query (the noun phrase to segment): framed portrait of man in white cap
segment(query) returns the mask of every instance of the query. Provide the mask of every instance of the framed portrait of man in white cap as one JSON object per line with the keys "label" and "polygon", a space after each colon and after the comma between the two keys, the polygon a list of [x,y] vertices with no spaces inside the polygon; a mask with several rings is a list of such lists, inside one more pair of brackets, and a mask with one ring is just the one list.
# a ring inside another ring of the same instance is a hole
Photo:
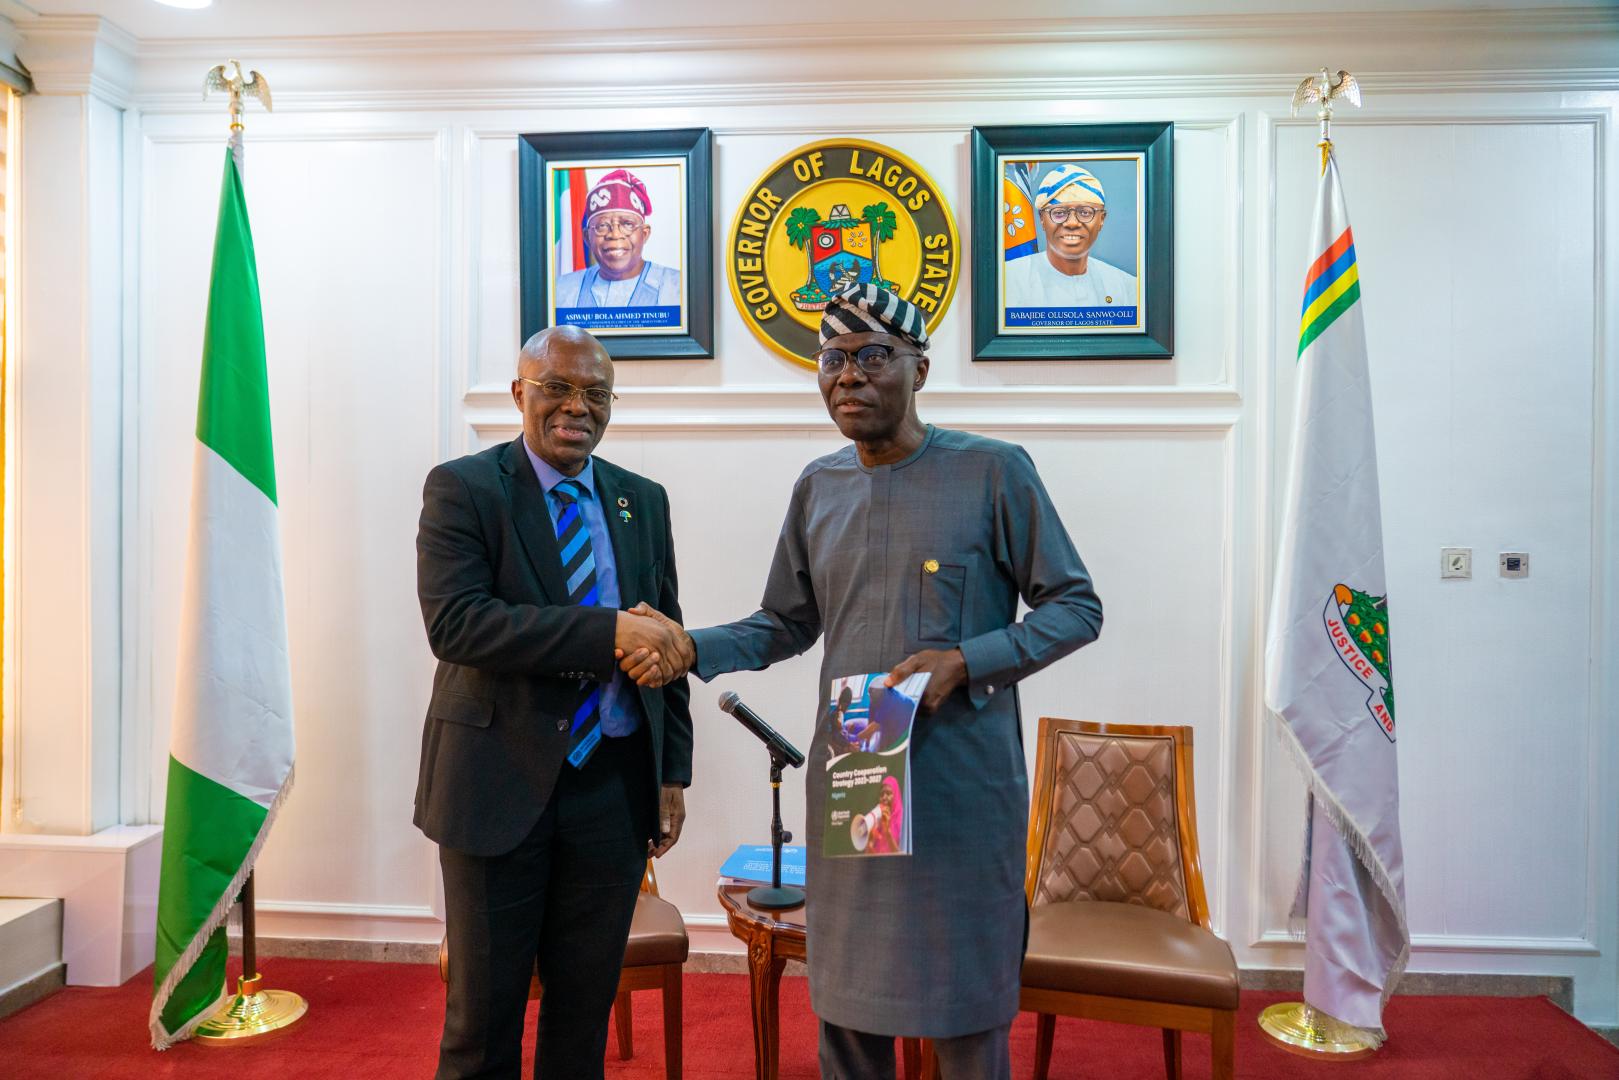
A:
{"label": "framed portrait of man in white cap", "polygon": [[1043,358],[1163,358],[1172,354],[1173,312],[1172,247],[1172,124],[1151,124],[986,128],[974,129],[974,335],[976,359]]}
{"label": "framed portrait of man in white cap", "polygon": [[712,356],[711,238],[708,229],[711,201],[711,136],[707,129],[686,130],[588,134],[522,135],[519,141],[519,210],[523,336],[553,325],[574,325],[597,336],[615,359]]}

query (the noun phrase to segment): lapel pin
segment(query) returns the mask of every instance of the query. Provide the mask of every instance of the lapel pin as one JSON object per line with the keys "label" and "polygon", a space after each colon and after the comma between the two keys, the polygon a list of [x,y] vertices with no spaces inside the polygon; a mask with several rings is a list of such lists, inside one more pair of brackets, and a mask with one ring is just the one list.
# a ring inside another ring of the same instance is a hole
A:
{"label": "lapel pin", "polygon": [[632,514],[627,510],[620,510],[618,515],[623,522],[628,523],[632,518]]}
{"label": "lapel pin", "polygon": [[621,508],[627,508],[629,504],[626,497],[620,496],[617,500],[617,505]]}
{"label": "lapel pin", "polygon": [[928,574],[932,574],[937,572],[940,566],[938,560],[934,559],[929,559],[924,562],[923,567]]}

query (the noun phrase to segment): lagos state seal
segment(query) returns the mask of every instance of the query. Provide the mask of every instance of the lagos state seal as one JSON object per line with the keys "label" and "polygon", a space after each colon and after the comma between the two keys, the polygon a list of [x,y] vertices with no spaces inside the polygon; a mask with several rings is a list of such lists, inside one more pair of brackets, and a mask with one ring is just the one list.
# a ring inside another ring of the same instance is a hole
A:
{"label": "lagos state seal", "polygon": [[1341,662],[1371,692],[1365,706],[1389,742],[1395,741],[1395,713],[1386,596],[1374,596],[1339,582],[1327,598],[1323,613],[1324,627]]}
{"label": "lagos state seal", "polygon": [[727,274],[735,304],[752,330],[775,351],[813,369],[821,314],[830,299],[848,286],[871,283],[895,292],[921,309],[931,331],[948,308],[959,276],[959,242],[954,218],[931,178],[912,161],[891,148],[862,140],[836,139],[806,145],[779,159],[754,183],[736,213],[728,235]]}

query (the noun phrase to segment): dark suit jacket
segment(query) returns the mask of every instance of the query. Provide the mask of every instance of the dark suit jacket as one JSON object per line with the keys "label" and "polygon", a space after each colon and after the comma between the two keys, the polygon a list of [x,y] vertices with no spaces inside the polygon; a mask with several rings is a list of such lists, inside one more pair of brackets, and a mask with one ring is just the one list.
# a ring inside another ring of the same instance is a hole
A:
{"label": "dark suit jacket", "polygon": [[[439,465],[426,478],[417,542],[419,598],[432,651],[439,661],[425,725],[414,821],[432,841],[469,854],[491,856],[509,852],[530,832],[546,805],[570,747],[568,730],[581,679],[610,680],[617,669],[614,655],[615,610],[569,606],[555,534],[544,492],[519,440]],[[623,608],[644,600],[677,621],[681,619],[667,494],[659,484],[594,457],[595,484],[612,539]],[[643,722],[650,735],[656,782],[690,784],[693,737],[687,680],[639,693]],[[630,521],[620,518],[619,498],[626,500]]]}

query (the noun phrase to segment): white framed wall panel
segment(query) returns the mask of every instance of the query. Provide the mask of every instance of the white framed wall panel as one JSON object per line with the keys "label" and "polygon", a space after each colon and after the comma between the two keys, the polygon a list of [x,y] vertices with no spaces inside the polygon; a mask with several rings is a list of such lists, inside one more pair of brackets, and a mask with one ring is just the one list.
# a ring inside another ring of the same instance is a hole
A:
{"label": "white framed wall panel", "polygon": [[[249,142],[246,171],[269,353],[299,758],[296,785],[259,863],[259,889],[271,906],[290,900],[414,906],[426,914],[432,891],[432,851],[409,822],[422,709],[432,672],[414,598],[414,531],[422,477],[441,456],[438,390],[443,359],[445,139],[437,129],[324,138],[272,129]],[[202,328],[214,221],[195,207],[216,205],[225,149],[217,135],[167,134],[148,138],[143,281],[164,283],[144,294],[141,443],[147,673],[139,699],[150,714],[153,813],[160,818],[166,778],[168,730]]]}
{"label": "white framed wall panel", "polygon": [[[983,434],[1019,442],[1028,449],[1099,586],[1107,616],[1102,640],[1020,685],[1031,771],[1035,732],[1042,714],[1116,722],[1192,724],[1198,740],[1197,770],[1205,866],[1212,884],[1219,881],[1224,852],[1215,823],[1221,805],[1224,711],[1225,541],[1230,526],[1227,432],[1102,424],[1055,429],[1006,424],[977,429]],[[749,614],[758,603],[793,483],[808,462],[842,444],[828,420],[816,428],[749,430],[610,430],[599,451],[604,457],[660,481],[670,492],[685,618],[690,626],[709,625]],[[762,673],[739,673],[692,685],[695,734],[694,786],[687,792],[689,830],[659,868],[660,889],[688,915],[717,919],[722,913],[714,896],[714,870],[736,845],[768,838],[770,802],[766,761],[754,739],[714,706],[720,692],[734,690],[797,745],[808,746],[816,714],[820,647]],[[805,774],[794,772],[783,790],[784,825],[802,837]],[[1158,497],[1167,476],[1184,485],[1174,503]],[[486,444],[515,436],[515,428],[488,429]]]}
{"label": "white framed wall panel", "polygon": [[[1593,629],[1613,616],[1599,614],[1602,531],[1600,394],[1607,357],[1600,331],[1604,116],[1590,112],[1474,109],[1459,114],[1428,111],[1335,123],[1334,137],[1356,234],[1376,404],[1386,555],[1400,651],[1402,822],[1416,969],[1465,970],[1460,954],[1491,956],[1485,970],[1581,970],[1577,1008],[1601,1016],[1613,1009],[1612,890],[1602,867],[1616,835],[1611,788],[1599,786],[1598,746],[1611,745],[1613,718],[1596,710],[1604,675]],[[1302,278],[1315,185],[1313,123],[1268,124],[1275,142],[1274,264],[1281,279],[1273,325],[1270,491],[1280,491],[1290,445],[1296,309],[1286,303],[1288,277]],[[1255,945],[1286,943],[1286,910],[1300,850],[1302,787],[1267,732],[1260,749],[1266,781],[1256,824],[1263,832],[1256,876]],[[1474,548],[1473,580],[1438,581],[1437,554],[1443,544]],[[1471,181],[1483,170],[1511,168],[1524,197],[1499,201]],[[1496,552],[1530,550],[1534,573],[1521,583],[1497,578]],[[1265,532],[1273,542],[1280,505],[1272,501]],[[1600,955],[1602,962],[1545,959]]]}

